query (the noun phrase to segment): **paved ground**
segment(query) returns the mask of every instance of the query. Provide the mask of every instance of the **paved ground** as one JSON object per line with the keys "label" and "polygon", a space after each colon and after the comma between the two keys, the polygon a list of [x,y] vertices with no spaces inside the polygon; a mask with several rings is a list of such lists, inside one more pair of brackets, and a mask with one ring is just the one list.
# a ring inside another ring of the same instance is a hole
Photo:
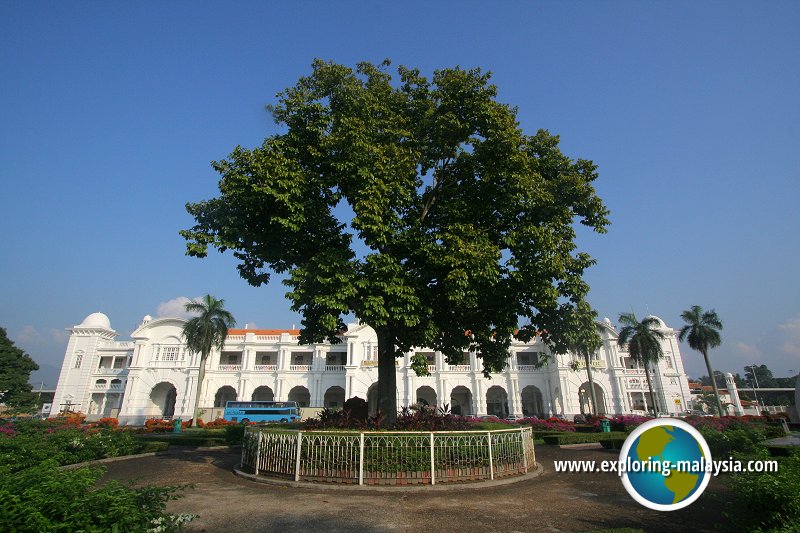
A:
{"label": "paved ground", "polygon": [[[615,527],[639,528],[648,531],[713,531],[724,521],[721,515],[726,492],[723,482],[712,478],[708,488],[696,503],[680,511],[661,513],[644,508],[630,498],[615,474],[556,474],[553,469],[553,459],[616,459],[616,453],[600,449],[561,449],[549,446],[536,446],[537,459],[545,470],[538,477],[503,486],[459,489],[434,492],[424,490],[374,493],[350,490],[329,490],[315,486],[301,488],[273,486],[252,482],[234,475],[231,468],[238,462],[238,453],[225,450],[209,451],[174,450],[167,455],[127,460],[108,464],[106,478],[160,484],[195,483],[195,489],[186,491],[185,498],[170,503],[169,510],[176,513],[186,512],[200,515],[189,526],[189,531],[228,532],[375,532],[465,532],[592,531]],[[718,528],[731,531],[730,524]]]}

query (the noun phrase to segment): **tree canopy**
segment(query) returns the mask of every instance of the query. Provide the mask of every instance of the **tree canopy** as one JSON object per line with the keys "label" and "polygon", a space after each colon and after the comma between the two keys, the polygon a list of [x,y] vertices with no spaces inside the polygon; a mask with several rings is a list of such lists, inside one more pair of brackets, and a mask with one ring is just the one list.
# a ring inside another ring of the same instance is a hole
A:
{"label": "tree canopy", "polygon": [[[180,234],[187,240],[187,255],[205,257],[209,246],[222,251],[233,250],[241,276],[255,286],[268,282],[272,273],[285,275],[293,310],[302,314],[301,343],[333,341],[345,328],[344,318],[351,313],[377,331],[379,347],[379,398],[387,416],[394,405],[394,358],[417,345],[442,351],[450,362],[458,362],[464,350],[475,349],[482,358],[485,373],[502,371],[513,335],[527,340],[538,334],[560,353],[568,347],[567,327],[575,313],[584,313],[588,286],[581,276],[594,260],[575,248],[575,222],[605,233],[608,212],[591,184],[597,177],[596,165],[585,159],[570,159],[559,150],[559,138],[542,129],[533,135],[523,134],[513,107],[497,101],[497,88],[490,83],[490,74],[477,69],[450,68],[436,71],[430,81],[416,69],[399,67],[394,81],[387,61],[380,65],[361,63],[355,68],[316,60],[311,73],[281,93],[269,111],[285,132],[268,136],[258,149],[236,148],[227,159],[212,164],[220,174],[220,197],[186,205],[197,224]],[[426,373],[424,360],[412,362],[418,373]]]}
{"label": "tree canopy", "polygon": [[0,402],[13,410],[23,410],[34,407],[37,399],[29,383],[30,373],[40,368],[25,351],[15,346],[14,342],[9,339],[5,329],[0,326]]}

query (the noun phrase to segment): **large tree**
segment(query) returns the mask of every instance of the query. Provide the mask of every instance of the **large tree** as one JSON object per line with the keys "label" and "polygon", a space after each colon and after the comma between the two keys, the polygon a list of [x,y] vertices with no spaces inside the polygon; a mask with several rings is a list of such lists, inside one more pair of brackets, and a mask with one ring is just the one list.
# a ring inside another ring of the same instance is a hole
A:
{"label": "large tree", "polygon": [[[598,232],[605,232],[607,211],[595,192],[596,166],[589,160],[567,158],[558,148],[559,138],[543,130],[530,137],[521,131],[514,107],[498,102],[488,72],[453,68],[436,71],[430,81],[414,69],[398,67],[398,80],[393,82],[388,60],[380,65],[360,63],[356,69],[316,60],[312,73],[278,95],[271,113],[284,132],[269,136],[258,149],[236,148],[226,160],[213,163],[220,175],[220,197],[186,205],[197,224],[181,233],[187,241],[187,255],[205,257],[209,247],[234,250],[241,276],[255,286],[268,282],[272,272],[284,275],[293,310],[303,315],[300,343],[336,342],[350,313],[377,331],[379,359],[378,404],[390,423],[397,411],[395,358],[417,345],[440,350],[451,364],[459,362],[465,349],[477,350],[486,374],[503,370],[514,331],[524,340],[539,334],[557,350],[566,350],[565,325],[578,304],[584,301],[589,288],[581,276],[594,260],[576,251],[574,223],[579,222]],[[415,357],[412,364],[418,374],[427,374],[425,358]]]}
{"label": "large tree", "polygon": [[15,346],[14,342],[9,339],[5,329],[0,326],[0,403],[15,411],[24,411],[34,407],[37,399],[29,383],[30,373],[40,368],[25,351]]}
{"label": "large tree", "polygon": [[198,315],[188,320],[184,326],[182,334],[190,351],[201,354],[197,387],[194,404],[193,419],[196,424],[199,419],[199,403],[205,375],[206,362],[211,352],[215,347],[221,350],[227,337],[229,329],[235,326],[235,320],[232,314],[224,308],[224,301],[207,294],[198,301],[186,302],[185,307],[186,311]]}
{"label": "large tree", "polygon": [[665,334],[659,330],[660,322],[656,317],[650,316],[646,317],[640,321],[636,318],[635,313],[621,313],[618,320],[622,327],[618,336],[618,346],[627,346],[632,359],[644,367],[651,403],[653,415],[658,416],[658,403],[651,384],[650,368],[663,358],[663,350],[660,342],[665,338]]}
{"label": "large tree", "polygon": [[[709,376],[715,375],[708,355],[709,349],[719,346],[721,342],[721,337],[719,332],[724,327],[714,310],[704,311],[699,305],[694,305],[688,310],[684,311],[681,315],[685,323],[679,333],[679,339],[682,343],[685,339],[691,348],[698,351],[703,355]],[[720,417],[724,412],[721,404],[717,385],[715,380],[711,380],[716,402],[717,413]]]}

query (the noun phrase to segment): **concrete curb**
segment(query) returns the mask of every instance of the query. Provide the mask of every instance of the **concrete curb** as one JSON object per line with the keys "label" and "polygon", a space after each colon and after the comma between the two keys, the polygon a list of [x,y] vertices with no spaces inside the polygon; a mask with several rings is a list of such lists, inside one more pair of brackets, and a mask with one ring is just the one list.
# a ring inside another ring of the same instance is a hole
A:
{"label": "concrete curb", "polygon": [[139,454],[106,458],[78,463],[60,466],[59,469],[68,470],[97,465],[133,459],[149,457],[169,454],[169,450],[162,450],[164,451],[151,452],[147,452]]}
{"label": "concrete curb", "polygon": [[494,480],[454,483],[454,482],[435,485],[411,485],[401,486],[379,485],[363,485],[336,483],[326,483],[309,481],[298,482],[275,478],[269,478],[245,472],[240,469],[241,464],[236,465],[233,469],[234,474],[250,481],[267,485],[308,489],[315,489],[339,491],[382,492],[442,492],[477,489],[508,485],[532,479],[542,474],[544,470],[543,466],[537,462],[536,467],[524,475],[510,477]]}
{"label": "concrete curb", "polygon": [[205,447],[187,447],[187,449],[179,449],[183,446],[170,444],[171,449],[153,452],[147,452],[139,454],[130,455],[106,458],[67,465],[60,466],[59,469],[73,469],[110,463],[132,459],[142,458],[156,456],[173,455],[177,452],[182,453],[187,453],[211,451],[223,451],[225,450],[234,451],[238,448],[241,448],[241,445],[228,445]]}

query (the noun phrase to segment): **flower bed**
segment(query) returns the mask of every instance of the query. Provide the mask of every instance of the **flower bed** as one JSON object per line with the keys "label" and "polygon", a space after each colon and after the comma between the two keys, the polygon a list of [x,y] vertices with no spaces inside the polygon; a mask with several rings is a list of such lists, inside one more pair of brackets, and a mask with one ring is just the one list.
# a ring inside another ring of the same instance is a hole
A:
{"label": "flower bed", "polygon": [[486,431],[434,432],[348,432],[279,430],[268,428],[248,428],[244,434],[241,465],[248,468],[258,475],[262,474],[291,478],[295,480],[358,484],[402,485],[484,480],[524,474],[536,465],[530,428]]}

